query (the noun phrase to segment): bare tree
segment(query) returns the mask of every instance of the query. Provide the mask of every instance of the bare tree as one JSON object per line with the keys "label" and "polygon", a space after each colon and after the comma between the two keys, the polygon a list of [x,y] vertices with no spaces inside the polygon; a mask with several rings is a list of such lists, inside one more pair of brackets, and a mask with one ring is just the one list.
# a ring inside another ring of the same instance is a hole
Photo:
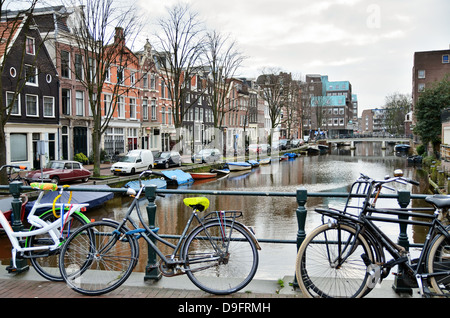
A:
{"label": "bare tree", "polygon": [[235,41],[231,41],[229,37],[222,34],[216,31],[207,32],[206,41],[204,48],[204,56],[209,73],[207,80],[207,85],[209,90],[208,99],[212,109],[214,120],[214,128],[222,128],[223,120],[229,108],[226,107],[228,98],[231,88],[231,80],[235,75],[245,58],[242,53],[237,50]]}
{"label": "bare tree", "polygon": [[[119,96],[125,94],[134,87],[125,87],[123,84],[126,79],[117,75],[117,80],[110,80],[112,67],[126,69],[128,65],[134,63],[135,56],[125,45],[125,39],[132,43],[139,32],[141,26],[139,18],[134,6],[130,4],[126,9],[113,0],[75,0],[69,3],[75,10],[73,16],[70,34],[65,34],[66,40],[71,43],[75,51],[83,56],[81,70],[79,65],[72,65],[71,72],[87,91],[90,109],[93,121],[93,130],[92,134],[94,167],[94,176],[100,175],[100,163],[101,141],[102,136],[105,132],[118,104]],[[110,94],[114,97],[107,101],[103,97],[104,92]],[[102,106],[104,111],[102,114]]]}
{"label": "bare tree", "polygon": [[[11,111],[16,102],[19,95],[24,87],[26,74],[24,68],[25,46],[25,42],[16,41],[18,29],[27,30],[33,25],[32,15],[38,0],[26,1],[24,8],[19,10],[13,7],[18,2],[3,0],[0,1],[0,18],[1,22],[0,31],[0,36],[1,40],[0,47],[0,166],[6,165],[6,140],[5,127],[10,117]],[[3,94],[3,75],[8,71],[6,66],[13,53],[21,61],[20,68],[17,72],[16,81],[12,83],[14,87],[9,87],[9,90],[13,92],[12,98],[10,98],[8,102]],[[0,172],[0,184],[7,184],[6,171]],[[16,50],[11,49],[15,46]],[[38,52],[35,56],[39,56]],[[37,52],[40,48],[40,47],[37,48]]]}
{"label": "bare tree", "polygon": [[281,116],[282,110],[285,105],[286,100],[285,99],[286,90],[291,80],[291,75],[272,68],[272,69],[263,70],[263,74],[258,77],[257,82],[261,89],[260,93],[262,98],[265,100],[268,106],[269,116],[271,123],[271,131],[269,138],[270,144],[272,141],[272,133],[277,126],[280,125],[282,119]]}
{"label": "bare tree", "polygon": [[386,128],[389,133],[394,134],[399,134],[403,135],[405,133],[405,129],[404,122],[406,114],[411,110],[412,106],[412,101],[410,96],[405,94],[396,93],[386,96],[384,109],[386,109],[386,114],[384,119]]}
{"label": "bare tree", "polygon": [[[198,75],[200,69],[199,65],[200,57],[202,53],[202,43],[204,31],[203,24],[199,19],[197,14],[191,11],[190,7],[186,4],[178,4],[168,9],[168,17],[163,17],[159,19],[157,23],[159,27],[155,35],[159,52],[156,56],[160,73],[169,92],[169,97],[172,103],[172,110],[173,122],[178,132],[183,123],[183,117],[189,109],[186,106],[186,100],[189,93],[190,95],[190,82],[193,77]],[[191,104],[194,104],[195,100],[201,97],[201,92],[191,97]]]}

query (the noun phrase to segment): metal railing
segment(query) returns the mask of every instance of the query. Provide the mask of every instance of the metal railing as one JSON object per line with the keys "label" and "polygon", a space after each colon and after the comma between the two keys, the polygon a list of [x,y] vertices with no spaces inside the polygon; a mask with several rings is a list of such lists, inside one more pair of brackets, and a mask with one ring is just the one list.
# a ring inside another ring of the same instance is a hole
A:
{"label": "metal railing", "polygon": [[[331,192],[309,193],[306,188],[302,187],[298,188],[295,192],[260,192],[205,190],[198,190],[158,189],[152,185],[145,188],[145,196],[148,201],[148,205],[146,207],[150,228],[155,227],[157,206],[155,202],[157,194],[190,194],[203,195],[250,196],[273,197],[283,197],[295,199],[297,203],[297,209],[292,212],[296,215],[298,227],[296,238],[281,240],[276,240],[265,238],[257,238],[261,243],[288,244],[296,244],[298,249],[306,236],[305,227],[307,215],[307,210],[306,206],[308,197],[339,198],[347,198],[350,194]],[[21,212],[21,195],[24,191],[33,190],[30,186],[24,186],[19,182],[13,182],[9,185],[0,185],[0,190],[8,190],[13,197],[12,206],[12,212],[13,216],[12,226],[13,230],[18,231],[24,228],[20,218]],[[396,199],[401,208],[407,208],[412,199],[423,199],[428,195],[418,194],[411,194],[410,191],[399,190],[397,194],[381,194],[380,198]],[[160,274],[157,268],[157,254],[149,247],[146,271],[144,277],[145,280],[156,280],[160,278]],[[407,223],[404,216],[398,216],[399,232],[398,243],[405,248],[412,246],[420,246],[420,244],[410,244],[408,240],[407,229]],[[127,188],[106,188],[74,187],[69,191],[99,192],[103,192],[126,193]]]}

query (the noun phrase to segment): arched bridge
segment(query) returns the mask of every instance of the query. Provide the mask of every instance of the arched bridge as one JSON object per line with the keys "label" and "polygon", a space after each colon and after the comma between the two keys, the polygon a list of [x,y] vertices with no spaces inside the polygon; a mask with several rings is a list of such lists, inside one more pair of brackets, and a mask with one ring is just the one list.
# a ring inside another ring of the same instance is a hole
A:
{"label": "arched bridge", "polygon": [[404,136],[402,137],[397,137],[382,136],[378,137],[359,137],[337,138],[332,138],[326,139],[327,143],[331,144],[335,143],[339,145],[349,145],[354,148],[354,144],[358,142],[382,142],[382,148],[385,148],[387,143],[402,144],[407,144],[412,145],[412,138]]}

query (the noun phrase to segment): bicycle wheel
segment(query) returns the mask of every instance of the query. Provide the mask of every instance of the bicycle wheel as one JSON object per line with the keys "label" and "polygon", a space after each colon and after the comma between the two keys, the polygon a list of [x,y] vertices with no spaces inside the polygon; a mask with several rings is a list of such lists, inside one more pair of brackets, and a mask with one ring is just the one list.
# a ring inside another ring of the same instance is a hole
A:
{"label": "bicycle wheel", "polygon": [[74,290],[85,295],[98,295],[110,292],[120,286],[129,276],[132,272],[137,262],[139,252],[136,243],[135,237],[125,233],[129,230],[123,227],[119,229],[116,222],[103,220],[90,223],[80,228],[72,234],[62,247],[59,261],[61,274],[66,283]]}
{"label": "bicycle wheel", "polygon": [[209,293],[222,295],[233,293],[243,288],[251,281],[255,274],[258,266],[259,258],[257,248],[249,233],[243,227],[238,224],[229,222],[221,223],[217,221],[212,221],[203,226],[201,225],[194,229],[187,237],[182,256],[186,263],[187,274],[190,280],[199,288]]}
{"label": "bicycle wheel", "polygon": [[[427,258],[427,264],[426,264],[429,275],[430,273],[429,279],[432,287],[437,294],[444,294],[449,297],[450,293],[450,275],[447,274],[450,270],[450,239],[444,235],[439,235],[435,238],[434,238],[428,253]],[[438,274],[442,272],[442,276]]]}
{"label": "bicycle wheel", "polygon": [[327,223],[315,229],[306,237],[299,250],[296,262],[296,276],[303,295],[309,297],[315,297],[328,298],[330,297],[357,298],[364,296],[368,288],[369,273],[361,255],[365,254],[369,260],[373,262],[373,258],[370,245],[363,236],[359,235],[355,239],[355,231],[352,227],[340,224],[339,227],[330,227]]}
{"label": "bicycle wheel", "polygon": [[[60,248],[52,251],[47,250],[41,251],[40,250],[31,252],[32,254],[30,261],[35,270],[43,277],[51,281],[64,281],[59,270],[59,258]],[[59,228],[54,231],[56,235],[62,234],[62,240],[67,237],[76,229],[90,222],[83,214],[75,212],[70,217],[70,218],[65,225],[61,233]],[[43,234],[32,236],[27,238],[26,243],[26,247],[40,247],[53,245],[54,242],[48,232]],[[59,219],[54,216],[52,209],[43,213],[40,217],[41,219],[49,224]],[[30,229],[30,231],[37,229],[33,226]]]}

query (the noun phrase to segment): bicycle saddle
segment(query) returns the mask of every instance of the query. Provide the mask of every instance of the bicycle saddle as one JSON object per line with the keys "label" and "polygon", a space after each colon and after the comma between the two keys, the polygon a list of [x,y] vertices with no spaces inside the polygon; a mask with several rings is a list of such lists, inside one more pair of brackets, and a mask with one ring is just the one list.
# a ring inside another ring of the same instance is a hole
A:
{"label": "bicycle saddle", "polygon": [[439,208],[441,208],[450,207],[450,196],[446,195],[435,195],[431,196],[427,196],[425,199],[425,201],[434,205]]}
{"label": "bicycle saddle", "polygon": [[185,205],[192,208],[197,210],[201,212],[205,210],[209,207],[209,200],[205,197],[192,197],[190,198],[185,198],[183,201]]}
{"label": "bicycle saddle", "polygon": [[57,190],[58,186],[57,184],[51,183],[31,183],[30,186],[35,189],[45,190],[46,191],[48,190],[52,191]]}

